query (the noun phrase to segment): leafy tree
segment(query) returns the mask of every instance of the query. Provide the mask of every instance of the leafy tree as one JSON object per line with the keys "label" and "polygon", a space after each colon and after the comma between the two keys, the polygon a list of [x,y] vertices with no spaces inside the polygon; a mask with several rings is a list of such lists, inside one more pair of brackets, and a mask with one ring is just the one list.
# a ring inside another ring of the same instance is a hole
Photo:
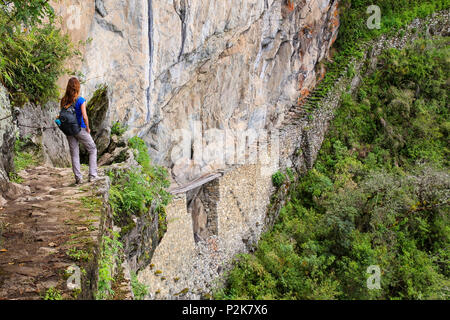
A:
{"label": "leafy tree", "polygon": [[25,1],[0,1],[0,35],[2,39],[0,46],[0,80],[9,90],[15,105],[22,105],[28,101],[43,104],[52,99],[56,99],[59,93],[56,84],[57,79],[64,74],[70,72],[65,67],[64,63],[68,58],[81,55],[79,51],[72,45],[68,36],[63,34],[54,24],[54,12],[48,1],[41,0]]}
{"label": "leafy tree", "polygon": [[0,36],[5,32],[7,32],[11,34],[21,27],[30,27],[38,24],[42,24],[45,18],[54,19],[54,11],[49,2],[49,0],[30,0],[26,1],[20,0],[0,0],[0,14],[3,18],[0,27]]}

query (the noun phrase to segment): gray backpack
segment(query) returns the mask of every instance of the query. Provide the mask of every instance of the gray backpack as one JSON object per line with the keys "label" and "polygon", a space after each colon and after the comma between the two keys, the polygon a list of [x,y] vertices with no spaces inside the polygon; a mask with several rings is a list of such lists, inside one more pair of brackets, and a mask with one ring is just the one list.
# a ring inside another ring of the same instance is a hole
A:
{"label": "gray backpack", "polygon": [[61,130],[66,136],[74,136],[78,134],[81,130],[81,128],[78,122],[75,109],[75,103],[74,103],[67,108],[64,107],[61,109],[59,117],[60,123],[58,126]]}

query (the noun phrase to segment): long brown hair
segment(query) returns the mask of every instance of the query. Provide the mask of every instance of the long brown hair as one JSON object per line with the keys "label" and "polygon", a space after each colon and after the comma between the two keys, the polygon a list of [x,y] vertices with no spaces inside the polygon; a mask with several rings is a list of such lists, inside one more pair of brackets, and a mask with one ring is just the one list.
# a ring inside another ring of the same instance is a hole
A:
{"label": "long brown hair", "polygon": [[69,81],[66,90],[64,97],[61,100],[61,108],[65,107],[68,105],[70,105],[75,102],[80,92],[80,83],[78,79],[76,77],[72,77]]}

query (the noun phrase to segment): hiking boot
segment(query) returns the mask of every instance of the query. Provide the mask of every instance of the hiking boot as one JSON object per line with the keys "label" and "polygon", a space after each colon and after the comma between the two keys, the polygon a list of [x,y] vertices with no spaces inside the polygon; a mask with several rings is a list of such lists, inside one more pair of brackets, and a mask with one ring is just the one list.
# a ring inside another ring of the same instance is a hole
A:
{"label": "hiking boot", "polygon": [[99,177],[97,176],[93,177],[95,176],[89,176],[89,182],[95,182],[99,180]]}
{"label": "hiking boot", "polygon": [[82,184],[83,183],[83,179],[81,178],[75,178],[75,184],[78,185]]}

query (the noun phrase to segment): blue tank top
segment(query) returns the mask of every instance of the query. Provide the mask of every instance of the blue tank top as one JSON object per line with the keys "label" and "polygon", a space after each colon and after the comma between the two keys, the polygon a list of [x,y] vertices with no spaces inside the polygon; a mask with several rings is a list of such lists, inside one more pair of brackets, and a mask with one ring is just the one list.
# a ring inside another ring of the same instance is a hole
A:
{"label": "blue tank top", "polygon": [[82,116],[81,107],[86,100],[82,97],[78,97],[75,104],[75,109],[78,122],[81,128],[86,128],[83,117]]}

